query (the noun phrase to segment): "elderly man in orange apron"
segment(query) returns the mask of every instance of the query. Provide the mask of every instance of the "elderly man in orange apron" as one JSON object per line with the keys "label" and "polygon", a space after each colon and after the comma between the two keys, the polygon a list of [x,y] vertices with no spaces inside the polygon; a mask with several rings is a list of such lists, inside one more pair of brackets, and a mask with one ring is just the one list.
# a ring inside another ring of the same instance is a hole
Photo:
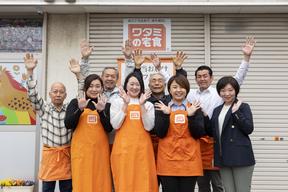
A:
{"label": "elderly man in orange apron", "polygon": [[42,159],[39,172],[39,177],[42,181],[42,192],[54,192],[56,181],[59,180],[59,187],[61,192],[72,192],[72,188],[70,154],[70,150],[71,130],[66,129],[64,122],[67,104],[63,104],[66,97],[66,88],[62,83],[58,82],[52,84],[49,94],[52,103],[48,103],[40,97],[36,88],[37,82],[33,78],[33,71],[37,65],[37,61],[32,54],[27,53],[24,58],[25,65],[28,77],[27,85],[28,89],[28,95],[32,103],[34,108],[41,119],[41,128],[43,145],[42,154]]}

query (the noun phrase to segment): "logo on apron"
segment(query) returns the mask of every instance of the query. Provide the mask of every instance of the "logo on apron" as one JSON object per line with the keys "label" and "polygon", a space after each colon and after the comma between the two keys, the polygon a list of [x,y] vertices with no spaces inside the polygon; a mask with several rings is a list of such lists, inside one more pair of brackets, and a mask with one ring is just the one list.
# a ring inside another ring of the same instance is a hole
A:
{"label": "logo on apron", "polygon": [[87,123],[90,124],[97,124],[97,116],[95,115],[88,115],[87,118]]}
{"label": "logo on apron", "polygon": [[174,118],[175,123],[180,124],[184,124],[185,122],[185,115],[183,114],[176,114],[175,116],[175,120]]}
{"label": "logo on apron", "polygon": [[133,120],[133,119],[136,120],[140,119],[140,112],[138,111],[130,111],[130,119]]}

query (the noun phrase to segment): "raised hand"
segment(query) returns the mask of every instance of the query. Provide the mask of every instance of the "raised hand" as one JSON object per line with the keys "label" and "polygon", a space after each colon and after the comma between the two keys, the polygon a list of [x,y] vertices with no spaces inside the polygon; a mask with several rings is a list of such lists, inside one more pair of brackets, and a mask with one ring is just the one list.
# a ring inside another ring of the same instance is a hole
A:
{"label": "raised hand", "polygon": [[29,53],[26,53],[24,59],[25,67],[27,71],[27,75],[32,75],[33,73],[33,71],[37,65],[37,61],[38,62],[36,58],[34,58],[33,54]]}
{"label": "raised hand", "polygon": [[255,39],[253,38],[255,37],[247,37],[246,40],[245,44],[242,47],[242,51],[244,56],[244,60],[248,62],[249,62],[251,56],[256,43]]}
{"label": "raised hand", "polygon": [[73,58],[69,60],[69,67],[70,71],[76,75],[76,76],[80,74],[80,65],[78,61],[79,60],[77,60]]}
{"label": "raised hand", "polygon": [[170,114],[171,110],[169,106],[166,106],[163,102],[159,100],[159,104],[158,102],[154,104],[155,109],[158,110],[162,111],[164,114]]}
{"label": "raised hand", "polygon": [[105,108],[105,106],[107,102],[107,97],[106,99],[105,95],[100,95],[100,93],[98,97],[98,101],[96,104],[93,100],[92,102],[97,110],[99,111],[103,111]]}
{"label": "raised hand", "polygon": [[151,54],[150,58],[152,61],[152,63],[157,71],[160,71],[161,69],[161,63],[160,59],[157,55],[156,53],[152,54]]}
{"label": "raised hand", "polygon": [[146,90],[144,94],[143,93],[140,95],[139,102],[140,105],[143,105],[148,98],[150,98],[152,93],[151,90],[147,89],[149,90]]}
{"label": "raised hand", "polygon": [[81,53],[82,59],[88,59],[91,54],[93,50],[93,47],[90,47],[89,42],[86,40],[82,40],[80,44]]}
{"label": "raised hand", "polygon": [[128,105],[130,101],[130,98],[127,94],[123,88],[124,87],[119,87],[119,96],[123,99],[124,103],[124,104]]}
{"label": "raised hand", "polygon": [[81,111],[85,110],[83,109],[86,108],[90,100],[91,99],[86,100],[86,96],[85,92],[82,92],[82,96],[81,94],[78,98],[78,107]]}
{"label": "raised hand", "polygon": [[232,109],[232,113],[236,112],[238,110],[242,103],[242,101],[238,99],[238,101],[237,102],[233,104]]}
{"label": "raised hand", "polygon": [[125,41],[125,45],[126,46],[122,47],[122,52],[126,59],[131,59],[132,57],[133,48],[132,45],[132,41],[128,39],[128,40]]}
{"label": "raised hand", "polygon": [[136,69],[140,69],[142,64],[144,63],[145,59],[145,58],[142,54],[142,50],[140,49],[138,49],[134,51],[133,55],[135,66]]}
{"label": "raised hand", "polygon": [[189,116],[193,116],[195,113],[200,107],[200,102],[198,101],[194,101],[191,106],[187,108],[188,117]]}
{"label": "raised hand", "polygon": [[188,57],[183,51],[177,51],[176,55],[177,56],[173,57],[173,63],[175,67],[177,70],[182,68],[182,65],[184,62]]}

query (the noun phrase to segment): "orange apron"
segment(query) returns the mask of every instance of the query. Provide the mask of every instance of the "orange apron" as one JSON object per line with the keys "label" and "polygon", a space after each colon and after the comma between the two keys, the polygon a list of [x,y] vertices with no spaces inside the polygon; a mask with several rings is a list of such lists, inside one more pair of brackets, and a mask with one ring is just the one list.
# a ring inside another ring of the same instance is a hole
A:
{"label": "orange apron", "polygon": [[73,134],[71,145],[72,176],[73,192],[111,192],[112,189],[110,168],[109,151],[109,146],[108,137],[100,121],[100,118],[98,113],[89,109],[84,109],[84,111],[81,115],[76,129]]}
{"label": "orange apron", "polygon": [[43,146],[42,153],[42,158],[41,162],[38,176],[40,180],[46,181],[50,181],[63,180],[71,179],[71,171],[70,150],[70,146],[53,147],[49,147]]}
{"label": "orange apron", "polygon": [[205,170],[220,170],[218,169],[220,168],[214,167],[214,142],[213,138],[208,136],[205,136],[200,138],[200,143],[201,153],[203,168]]}
{"label": "orange apron", "polygon": [[170,113],[170,125],[166,137],[160,138],[159,143],[158,149],[157,166],[157,174],[163,176],[202,176],[203,174],[202,164],[199,141],[194,139],[191,135],[188,128],[188,124],[187,111],[182,110],[178,110]]}
{"label": "orange apron", "polygon": [[114,184],[115,192],[158,192],[158,187],[154,155],[153,148],[150,136],[148,132],[144,128],[141,118],[141,110],[140,105],[135,104],[131,105],[128,105],[126,117],[120,129],[116,131],[116,134],[113,146],[111,157],[111,164]]}

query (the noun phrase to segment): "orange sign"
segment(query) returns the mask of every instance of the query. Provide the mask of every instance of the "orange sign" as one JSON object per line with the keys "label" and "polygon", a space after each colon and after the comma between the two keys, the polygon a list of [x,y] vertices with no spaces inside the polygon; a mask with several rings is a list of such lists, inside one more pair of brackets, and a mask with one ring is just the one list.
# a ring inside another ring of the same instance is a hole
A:
{"label": "orange sign", "polygon": [[131,24],[129,25],[128,26],[128,36],[129,38],[132,42],[134,48],[138,48],[144,50],[162,51],[166,51],[166,30],[164,25],[160,24]]}
{"label": "orange sign", "polygon": [[148,18],[144,19],[138,18],[140,19],[134,18],[136,19],[124,19],[124,28],[123,33],[124,41],[128,39],[132,40],[133,48],[136,49],[141,49],[145,51],[171,51],[171,24],[169,19],[150,19]]}

